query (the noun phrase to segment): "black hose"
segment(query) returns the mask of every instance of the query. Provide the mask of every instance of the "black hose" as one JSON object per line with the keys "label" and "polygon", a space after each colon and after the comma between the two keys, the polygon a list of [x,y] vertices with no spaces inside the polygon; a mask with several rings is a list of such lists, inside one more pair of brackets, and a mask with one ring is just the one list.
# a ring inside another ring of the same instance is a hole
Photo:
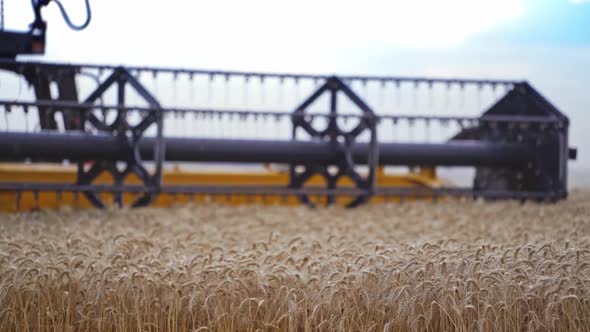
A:
{"label": "black hose", "polygon": [[79,25],[75,25],[70,19],[61,1],[57,0],[53,0],[58,6],[59,9],[66,23],[71,29],[79,31],[85,29],[89,24],[91,20],[91,10],[89,2],[89,0],[85,0],[86,14],[86,20],[83,24]]}

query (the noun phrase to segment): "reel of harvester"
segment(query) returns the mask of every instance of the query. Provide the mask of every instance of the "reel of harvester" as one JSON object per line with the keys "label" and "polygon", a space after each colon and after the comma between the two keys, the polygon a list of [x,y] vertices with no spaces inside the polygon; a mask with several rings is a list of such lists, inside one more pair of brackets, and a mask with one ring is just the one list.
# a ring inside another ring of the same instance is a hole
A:
{"label": "reel of harvester", "polygon": [[[568,119],[525,81],[319,75],[201,70],[177,68],[125,67],[28,62],[6,59],[1,62],[3,85],[0,101],[0,204],[5,209],[58,206],[60,200],[85,206],[169,204],[175,202],[202,200],[209,196],[232,203],[257,202],[323,204],[337,203],[351,207],[370,201],[387,201],[425,197],[458,196],[553,201],[567,197],[567,160],[575,157],[575,150],[568,147]],[[475,169],[472,186],[450,186],[436,178],[434,167],[469,167]],[[405,173],[394,173],[401,167],[407,168]],[[267,168],[245,165],[272,165]]]}

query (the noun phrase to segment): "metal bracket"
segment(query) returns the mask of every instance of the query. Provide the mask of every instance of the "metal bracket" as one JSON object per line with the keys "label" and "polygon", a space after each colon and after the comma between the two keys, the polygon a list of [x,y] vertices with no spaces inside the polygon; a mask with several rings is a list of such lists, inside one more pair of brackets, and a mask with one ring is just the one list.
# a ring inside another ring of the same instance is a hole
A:
{"label": "metal bracket", "polygon": [[[301,128],[313,138],[326,140],[335,145],[341,156],[329,165],[320,165],[305,163],[295,163],[290,165],[290,188],[302,188],[312,176],[319,175],[325,178],[327,189],[335,189],[340,178],[345,176],[351,179],[358,189],[362,189],[363,193],[346,204],[347,207],[353,207],[368,201],[374,192],[378,161],[377,126],[377,118],[373,110],[344,83],[337,76],[328,77],[326,82],[300,105],[292,114],[292,139],[297,140],[297,129]],[[362,111],[358,125],[349,131],[343,130],[337,122],[338,116],[338,109],[337,100],[338,92],[342,92],[355,105]],[[330,93],[330,112],[328,116],[328,126],[322,130],[317,130],[312,123],[312,119],[306,118],[306,109],[325,93]],[[370,133],[368,145],[368,158],[367,162],[368,172],[366,176],[362,176],[356,169],[352,154],[352,148],[360,134],[366,131]],[[299,195],[300,202],[312,205],[309,195]],[[325,203],[329,205],[335,202],[334,194],[327,194]]]}
{"label": "metal bracket", "polygon": [[[112,177],[116,188],[123,186],[129,175],[133,174],[139,178],[147,190],[132,203],[133,207],[148,205],[157,196],[161,187],[162,169],[165,153],[163,138],[163,122],[162,111],[158,102],[126,69],[119,67],[85,100],[84,104],[92,104],[112,86],[117,84],[117,115],[115,120],[110,124],[100,119],[88,108],[83,114],[83,123],[91,126],[98,131],[107,132],[126,142],[128,151],[126,160],[99,160],[88,163],[83,161],[78,161],[78,170],[77,185],[90,185],[102,172],[108,172]],[[142,113],[142,118],[137,125],[132,125],[128,122],[125,104],[125,89],[128,84],[151,106],[152,110]],[[139,143],[147,129],[153,125],[156,125],[156,143],[153,151],[155,168],[154,173],[150,174],[143,164],[139,149]],[[105,207],[104,203],[93,191],[83,191],[84,196],[94,205],[101,208]],[[123,190],[117,190],[113,192],[114,205],[123,206]],[[122,171],[117,167],[117,163],[125,163]],[[84,165],[90,163],[90,168]]]}

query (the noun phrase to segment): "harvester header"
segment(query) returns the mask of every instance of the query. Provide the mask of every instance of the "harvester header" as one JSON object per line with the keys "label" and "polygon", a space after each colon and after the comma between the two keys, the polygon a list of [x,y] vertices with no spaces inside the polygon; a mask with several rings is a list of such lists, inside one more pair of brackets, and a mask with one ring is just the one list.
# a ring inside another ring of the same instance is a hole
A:
{"label": "harvester header", "polygon": [[[11,181],[4,175],[0,189],[17,202],[25,191],[37,198],[41,192],[80,194],[93,206],[104,207],[110,204],[140,206],[150,205],[160,195],[236,195],[275,196],[311,204],[341,202],[348,206],[356,206],[377,197],[382,200],[403,197],[436,197],[452,195],[475,197],[554,201],[567,197],[567,161],[576,155],[568,145],[569,120],[530,85],[523,81],[397,77],[316,75],[69,64],[19,61],[5,58],[0,65],[12,79],[14,90],[3,92],[1,101],[0,161],[14,163],[52,163],[76,165],[71,184],[46,178],[41,181],[19,175],[20,181]],[[167,183],[166,174],[171,164],[204,163],[211,170],[219,169],[220,165],[271,164],[282,180],[256,179],[212,182],[189,177],[179,183]],[[471,185],[458,187],[439,181],[434,172],[429,173],[435,181],[386,181],[389,168],[407,167],[410,174],[438,167],[470,167],[475,170]]]}

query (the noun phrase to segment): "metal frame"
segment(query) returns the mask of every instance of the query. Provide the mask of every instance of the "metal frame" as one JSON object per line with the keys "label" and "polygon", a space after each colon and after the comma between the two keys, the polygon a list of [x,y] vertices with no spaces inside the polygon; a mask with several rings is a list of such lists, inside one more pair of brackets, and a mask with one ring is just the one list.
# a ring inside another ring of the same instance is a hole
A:
{"label": "metal frame", "polygon": [[[212,77],[247,77],[250,79],[255,79],[264,80],[272,78],[276,78],[283,81],[288,79],[299,80],[307,79],[317,81],[324,81],[334,75],[308,74],[259,72],[219,70],[205,70],[186,68],[160,67],[131,66],[124,66],[127,70],[135,75],[142,74],[157,76],[161,74],[172,74],[175,76],[185,75],[192,76],[202,75]],[[340,80],[347,83],[354,81],[365,83],[376,82],[384,84],[388,83],[397,85],[403,83],[410,83],[414,85],[423,84],[429,85],[440,84],[452,85],[456,84],[461,86],[474,85],[480,86],[489,85],[493,87],[511,87],[523,81],[514,80],[486,79],[446,78],[417,77],[403,76],[383,76],[337,75]],[[57,69],[68,69],[80,72],[84,69],[95,70],[102,72],[110,71],[115,69],[120,66],[93,64],[53,63],[48,62],[18,61],[0,58],[0,66],[9,65],[21,70],[26,66],[32,66],[42,69],[46,68]]]}
{"label": "metal frame", "polygon": [[[115,69],[111,75],[85,100],[83,104],[92,104],[100,98],[111,86],[116,85],[117,89],[117,117],[110,125],[104,120],[99,119],[90,109],[83,113],[82,128],[92,127],[100,132],[109,133],[126,142],[128,147],[127,159],[120,161],[107,159],[92,161],[88,168],[85,161],[78,161],[78,168],[77,185],[90,185],[103,172],[109,172],[113,178],[115,186],[122,186],[129,175],[134,174],[142,181],[147,191],[131,205],[135,207],[148,205],[155,197],[160,190],[162,174],[162,169],[165,153],[162,137],[163,133],[163,125],[161,108],[158,102],[126,69],[120,67]],[[143,113],[143,117],[137,125],[131,126],[127,119],[127,111],[125,107],[125,90],[128,84],[138,92],[153,109],[151,112]],[[145,131],[154,124],[157,129],[153,153],[155,165],[155,170],[153,174],[149,173],[143,164],[139,149],[139,144]],[[106,204],[92,191],[86,190],[82,192],[95,207],[104,208]],[[122,192],[116,191],[114,197],[114,203],[122,207]],[[121,171],[118,167],[120,162],[124,162],[124,167]]]}
{"label": "metal frame", "polygon": [[[63,115],[63,127],[67,130],[79,130],[94,131],[111,134],[126,142],[127,150],[126,158],[121,160],[100,159],[89,161],[78,161],[77,185],[90,185],[103,172],[111,173],[115,185],[122,185],[127,177],[132,174],[140,178],[149,190],[134,202],[131,206],[146,206],[157,196],[161,186],[162,168],[165,155],[165,149],[163,139],[163,114],[159,103],[140,82],[123,67],[114,67],[111,75],[103,82],[82,103],[78,102],[78,95],[75,77],[81,71],[74,66],[41,66],[31,63],[1,60],[0,69],[8,70],[23,76],[34,89],[35,97],[43,102],[31,103],[21,103],[24,112],[28,112],[28,108],[35,106],[38,110],[39,122],[42,130],[56,131],[58,127],[55,117],[58,112]],[[149,105],[148,109],[142,113],[142,119],[137,125],[131,126],[127,120],[128,109],[125,104],[125,89],[129,84]],[[109,107],[117,110],[117,117],[113,123],[108,124],[92,112],[98,109],[103,110],[108,109],[95,104],[112,85],[117,87],[118,104]],[[144,166],[139,151],[139,145],[146,130],[152,126],[156,127],[155,145],[153,143],[153,159],[156,169],[151,175]],[[91,191],[82,192],[94,206],[104,209],[105,205],[101,198]],[[52,96],[49,85],[56,82],[59,96]],[[114,203],[121,206],[123,202],[121,192],[114,196]],[[20,104],[11,102],[5,102],[5,112],[10,112],[12,107]],[[123,170],[118,169],[123,163]]]}
{"label": "metal frame", "polygon": [[[115,109],[121,109],[127,112],[137,111],[138,112],[150,112],[159,108],[163,114],[172,113],[192,113],[209,116],[228,115],[238,117],[243,117],[250,116],[262,118],[266,117],[271,118],[277,118],[284,117],[292,119],[294,112],[272,111],[266,111],[231,109],[187,108],[165,107],[167,108],[146,106],[128,105],[120,106],[116,105],[94,104],[90,104],[82,102],[78,102],[43,100],[33,102],[13,100],[0,99],[0,106],[6,110],[10,111],[16,108],[21,108],[26,111],[29,108],[38,107],[56,109],[66,108],[79,111],[91,108],[97,111],[101,111]],[[401,114],[397,115],[375,115],[378,123],[389,121],[397,122],[402,121],[436,121],[448,123],[455,122],[464,127],[471,127],[476,126],[481,123],[491,125],[504,123],[523,124],[543,124],[547,125],[558,124],[561,120],[553,117],[529,115],[499,115],[487,114],[483,117],[465,116],[453,116],[419,115],[420,114],[408,115]],[[367,116],[363,114],[341,113],[334,115],[323,113],[306,111],[305,116],[316,118],[316,117],[329,119],[335,117],[347,120],[350,119],[359,119]]]}
{"label": "metal frame", "polygon": [[[28,108],[37,107],[42,129],[55,130],[57,126],[54,116],[57,111],[63,113],[65,130],[84,130],[90,135],[108,135],[116,137],[126,152],[116,159],[97,156],[78,162],[78,176],[76,184],[0,183],[0,191],[63,191],[82,192],[97,208],[106,206],[97,193],[104,192],[114,193],[114,204],[121,205],[124,191],[142,194],[132,205],[137,206],[147,205],[161,192],[262,195],[260,194],[297,195],[302,202],[310,204],[309,195],[325,195],[327,204],[333,203],[336,196],[354,196],[347,206],[356,206],[369,200],[372,195],[428,196],[451,195],[476,197],[556,200],[566,196],[567,159],[575,159],[575,150],[569,148],[567,139],[569,120],[527,83],[507,80],[442,79],[376,76],[337,76],[224,71],[211,71],[174,68],[124,67],[26,62],[0,59],[0,67],[24,76],[34,88],[37,102],[0,100],[5,112],[21,107],[26,113]],[[321,163],[298,160],[290,163],[290,182],[288,188],[240,187],[215,188],[197,185],[189,186],[163,186],[161,182],[163,164],[166,154],[163,133],[163,115],[170,112],[179,113],[191,112],[211,116],[226,114],[242,116],[289,117],[293,123],[292,142],[297,143],[301,141],[298,131],[303,130],[313,139],[331,144],[335,157],[328,162]],[[458,122],[464,129],[453,140],[467,139],[495,143],[507,142],[525,147],[534,156],[524,166],[496,167],[477,166],[477,175],[473,188],[441,188],[435,189],[375,188],[375,176],[380,154],[377,138],[377,125],[380,121],[423,121]],[[135,77],[143,72],[193,75],[258,77],[261,81],[266,78],[323,80],[323,84],[292,112],[164,108]],[[506,86],[511,88],[507,95],[480,117],[408,115],[379,116],[346,84],[355,81],[389,83],[410,82],[414,84],[478,85]],[[83,102],[78,101],[75,77],[87,68],[113,72]],[[339,113],[337,99],[339,94],[347,97],[361,110],[361,114]],[[308,108],[324,94],[330,94],[330,108],[327,114],[310,112]],[[130,85],[147,103],[147,107],[126,105],[125,90]],[[97,104],[103,94],[112,87],[116,87],[118,97],[116,105]],[[368,175],[362,176],[356,169],[357,158],[352,156],[362,148],[367,157],[361,162],[369,167]],[[326,180],[326,188],[305,187],[306,180],[315,175],[321,175]],[[357,127],[349,131],[342,130],[336,121],[340,119],[356,118],[359,122]],[[111,123],[107,123],[94,113],[112,109],[117,110],[117,118]],[[147,145],[151,151],[149,159],[154,161],[155,171],[149,174],[142,160]],[[111,173],[113,185],[94,184],[95,177],[104,172]],[[130,125],[126,117],[130,111],[139,111],[143,119],[136,125]],[[328,123],[326,129],[319,130],[311,123],[315,117],[324,117]],[[124,180],[132,174],[140,178],[143,186],[127,186]],[[357,187],[338,187],[337,182],[342,177],[349,177]],[[50,96],[49,82],[57,82],[59,96]],[[369,132],[369,143],[358,144],[357,136]],[[156,126],[156,136],[145,139],[145,131],[152,126]]]}
{"label": "metal frame", "polygon": [[[351,179],[363,193],[347,204],[348,207],[354,207],[369,200],[375,188],[375,179],[379,156],[379,147],[377,143],[377,119],[373,110],[365,103],[345,84],[338,77],[329,77],[326,82],[294,110],[292,118],[292,139],[297,141],[297,132],[300,127],[314,139],[328,140],[340,153],[340,158],[333,160],[332,165],[316,165],[304,162],[290,165],[289,169],[290,179],[289,188],[302,188],[311,177],[318,174],[325,178],[327,189],[335,189],[340,178],[345,176]],[[363,116],[356,127],[349,131],[343,131],[337,122],[338,109],[337,98],[339,91],[347,97],[362,111]],[[306,118],[306,110],[325,93],[330,93],[330,116],[327,127],[323,130],[318,130],[312,125],[313,118]],[[359,135],[368,130],[370,137],[367,149],[367,158],[368,174],[364,178],[356,169],[352,154],[352,149]],[[311,204],[308,196],[300,194],[299,198],[302,203]],[[328,195],[325,200],[328,205],[334,203],[335,195]],[[336,170],[332,171],[333,166]]]}

